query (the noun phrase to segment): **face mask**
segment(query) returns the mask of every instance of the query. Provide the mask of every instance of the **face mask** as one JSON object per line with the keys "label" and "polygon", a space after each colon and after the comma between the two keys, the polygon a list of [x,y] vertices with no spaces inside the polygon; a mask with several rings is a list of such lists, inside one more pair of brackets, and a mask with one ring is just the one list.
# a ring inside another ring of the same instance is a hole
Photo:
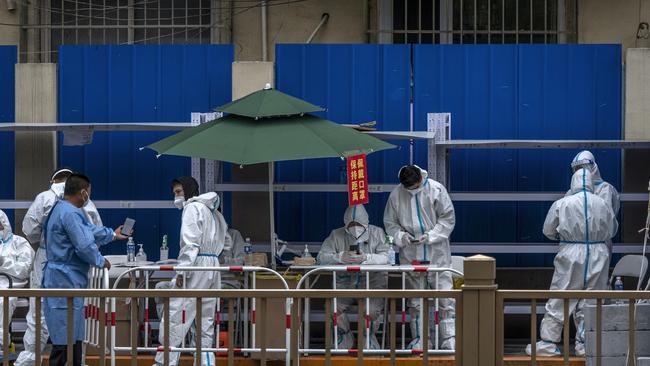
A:
{"label": "face mask", "polygon": [[412,189],[407,189],[407,190],[411,195],[415,195],[422,191],[422,185],[420,185],[416,188]]}
{"label": "face mask", "polygon": [[82,198],[84,193],[85,192],[86,196],[86,199],[85,199],[83,204],[82,207],[86,208],[89,202],[90,202],[90,198],[88,193],[89,192],[85,191],[82,191]]}
{"label": "face mask", "polygon": [[65,186],[65,182],[61,182],[59,183],[53,183],[51,186],[51,190],[58,196],[62,197],[64,192]]}
{"label": "face mask", "polygon": [[362,237],[366,230],[364,227],[360,226],[352,226],[347,229],[348,233],[356,239],[358,239]]}
{"label": "face mask", "polygon": [[1,229],[3,230],[0,230],[0,241],[5,242],[7,241],[10,236],[10,234],[9,230],[5,229]]}
{"label": "face mask", "polygon": [[176,196],[174,200],[174,205],[177,209],[181,210],[183,209],[185,200],[184,197],[180,196]]}

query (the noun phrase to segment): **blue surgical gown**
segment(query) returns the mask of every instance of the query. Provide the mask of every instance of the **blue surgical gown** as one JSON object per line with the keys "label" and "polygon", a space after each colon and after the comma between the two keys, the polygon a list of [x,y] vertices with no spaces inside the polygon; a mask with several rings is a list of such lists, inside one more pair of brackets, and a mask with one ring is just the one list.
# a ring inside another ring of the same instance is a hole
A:
{"label": "blue surgical gown", "polygon": [[[46,223],[45,238],[48,244],[46,249],[47,261],[44,268],[43,283],[43,288],[72,288],[79,289],[86,288],[88,283],[88,273],[90,266],[103,267],[106,262],[97,247],[110,243],[113,239],[113,230],[109,228],[96,226],[89,222],[82,210],[65,201],[61,200],[53,208]],[[44,312],[52,343],[56,345],[67,345],[67,298],[45,298],[45,307]],[[84,340],[83,298],[73,298],[74,342]]]}

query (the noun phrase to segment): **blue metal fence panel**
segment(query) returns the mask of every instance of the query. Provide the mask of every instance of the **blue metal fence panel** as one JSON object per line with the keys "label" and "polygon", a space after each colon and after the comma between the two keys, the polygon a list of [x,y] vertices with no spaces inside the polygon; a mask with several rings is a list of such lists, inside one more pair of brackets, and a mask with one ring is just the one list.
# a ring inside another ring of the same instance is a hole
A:
{"label": "blue metal fence panel", "polygon": [[[327,108],[320,116],[339,123],[354,123],[377,121],[378,130],[409,130],[410,72],[410,45],[304,45],[276,45],[276,71],[277,89]],[[322,241],[332,229],[343,226],[343,213],[347,205],[347,195],[343,193],[281,193],[276,195],[276,221],[280,238],[291,240]],[[276,177],[278,182],[343,183],[345,162],[337,159],[318,159],[306,161],[283,162],[277,164]],[[396,182],[397,171],[408,159],[408,144],[401,144],[400,149],[368,155],[369,183]],[[367,208],[373,224],[383,226],[383,213],[387,194],[371,194]]]}
{"label": "blue metal fence panel", "polygon": [[[15,65],[17,61],[17,46],[0,46],[0,123],[7,122],[15,122]],[[4,132],[0,134],[0,156],[4,157],[0,163],[2,173],[0,176],[0,199],[14,199],[14,177],[15,166],[13,157],[14,155],[14,132]],[[14,219],[13,214],[13,210],[6,211],[11,223]]]}
{"label": "blue metal fence panel", "polygon": [[[61,46],[59,56],[59,122],[167,122],[190,121],[190,112],[207,112],[231,100],[231,64],[233,60],[233,49],[231,45],[163,45],[117,46],[104,45],[100,46]],[[191,174],[188,158],[165,156],[157,159],[152,151],[137,149],[169,135],[161,132],[112,132],[108,133],[95,133],[92,144],[80,147],[68,147],[59,142],[59,164],[84,172],[90,176],[93,184],[92,197],[96,200],[172,200],[170,183],[174,177]],[[136,242],[145,244],[145,250],[151,259],[157,259],[162,235],[168,234],[172,243],[177,242],[180,223],[180,211],[171,210],[100,210],[105,224],[114,227],[120,225],[126,216],[136,219]],[[123,247],[107,247],[105,254],[123,254]],[[179,247],[171,245],[172,251]]]}
{"label": "blue metal fence panel", "polygon": [[[621,139],[621,47],[616,45],[418,45],[414,47],[414,70],[415,130],[426,129],[426,112],[452,112],[452,139]],[[450,179],[451,191],[565,191],[568,187],[571,173],[569,164],[577,150],[454,150],[451,155]],[[545,240],[541,233],[541,227],[550,203],[457,203],[457,225],[452,240],[466,242],[539,242]],[[620,188],[620,152],[616,150],[599,150],[594,152],[605,179]],[[500,257],[500,265],[551,265],[552,256],[513,255]],[[416,144],[416,162],[426,163],[426,147],[422,144]]]}

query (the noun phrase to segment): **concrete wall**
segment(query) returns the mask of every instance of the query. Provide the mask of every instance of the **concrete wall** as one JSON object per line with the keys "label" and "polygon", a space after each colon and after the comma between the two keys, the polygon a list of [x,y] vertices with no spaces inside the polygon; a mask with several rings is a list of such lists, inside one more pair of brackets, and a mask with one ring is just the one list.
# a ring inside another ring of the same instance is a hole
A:
{"label": "concrete wall", "polygon": [[16,9],[11,11],[7,9],[7,0],[0,0],[0,45],[18,45],[20,40],[20,29],[18,26],[6,25],[3,24],[20,24],[20,13],[18,4],[16,5]]}
{"label": "concrete wall", "polygon": [[[304,43],[320,21],[323,13],[329,13],[330,19],[322,28],[311,43],[367,43],[366,30],[367,26],[364,22],[368,1],[360,0],[319,0],[284,4],[280,3],[267,6],[268,30],[268,60],[274,60],[274,49],[276,43]],[[256,7],[246,11],[239,9],[234,10],[235,16],[233,20],[233,43],[235,47],[235,60],[240,61],[262,61],[261,20],[261,8]]]}
{"label": "concrete wall", "polygon": [[[650,119],[646,114],[649,94],[645,89],[650,76],[650,52],[630,49],[637,48],[650,47],[650,39],[637,39],[637,30],[640,22],[650,22],[650,0],[629,0],[621,1],[599,0],[578,0],[578,39],[580,43],[618,43],[623,45],[625,68],[625,120],[624,130],[626,139],[650,139],[650,128],[647,127]],[[623,192],[646,192],[650,177],[650,166],[646,163],[650,150],[629,150],[624,152],[623,171]],[[620,229],[623,235],[623,242],[636,243],[642,241],[642,236],[636,232],[645,223],[646,207],[645,203],[627,203],[622,205],[622,214],[625,218],[624,225]]]}
{"label": "concrete wall", "polygon": [[[648,102],[650,98],[650,88],[650,48],[628,48],[626,54],[625,93],[625,138],[632,140],[650,140],[650,106]],[[650,166],[647,162],[650,150],[630,150],[625,152],[624,161],[624,189],[629,192],[645,192],[650,184]],[[644,226],[647,210],[645,203],[628,203],[623,206],[625,214],[625,223],[623,229],[625,242],[640,242],[644,236],[638,233],[638,229]]]}
{"label": "concrete wall", "polygon": [[[56,135],[52,132],[35,133],[29,132],[18,132],[15,137],[15,199],[31,200],[40,192],[48,188],[48,184],[51,174],[55,168],[56,152]],[[15,84],[16,96],[15,100],[16,120],[22,122],[29,122],[40,123],[57,121],[57,65],[42,63],[16,64],[16,75]],[[16,211],[16,232],[20,232],[21,224],[24,211]]]}
{"label": "concrete wall", "polygon": [[578,5],[578,39],[579,43],[619,43],[623,45],[624,49],[632,47],[650,47],[650,39],[637,39],[636,36],[638,26],[640,22],[650,22],[650,0],[626,0],[622,1],[600,0],[579,0]]}

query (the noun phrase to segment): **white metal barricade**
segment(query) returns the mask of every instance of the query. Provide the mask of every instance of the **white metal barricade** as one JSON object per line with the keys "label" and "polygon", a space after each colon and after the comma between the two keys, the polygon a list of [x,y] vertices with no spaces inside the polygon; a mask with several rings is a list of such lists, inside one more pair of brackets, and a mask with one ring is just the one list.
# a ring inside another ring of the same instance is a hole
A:
{"label": "white metal barricade", "polygon": [[[251,266],[234,266],[202,267],[164,266],[146,266],[130,268],[115,279],[114,288],[116,288],[122,278],[134,272],[144,273],[146,290],[150,287],[148,283],[150,272],[163,271],[202,272],[229,272],[252,273],[253,290],[256,284],[255,276],[257,272],[263,272],[270,273],[279,279],[284,288],[288,291],[289,287],[283,276],[270,268]],[[115,345],[116,335],[116,298],[111,298],[111,305],[111,366],[115,366],[116,362],[115,356],[116,352],[132,352],[132,347],[119,347]],[[251,324],[252,344],[251,348],[235,348],[235,352],[242,353],[261,352],[262,348],[256,348],[255,339],[255,300],[253,297],[250,318]],[[202,352],[222,353],[227,352],[229,348],[219,348],[219,325],[221,318],[220,299],[217,299],[217,313],[215,317],[216,329],[216,348],[207,348],[201,347]],[[271,353],[285,353],[286,357],[285,365],[290,366],[290,323],[287,321],[285,333],[285,348],[266,348],[265,351]],[[165,344],[158,347],[148,347],[147,331],[145,334],[145,346],[136,348],[138,352],[147,352],[152,353],[165,351]],[[182,347],[166,347],[171,352],[191,353],[197,351],[197,347],[186,347],[183,343]],[[285,304],[285,316],[289,319],[291,315],[291,309],[292,299],[287,298]],[[148,330],[148,301],[145,301],[145,330]],[[188,282],[184,280],[183,285]],[[186,317],[182,315],[183,321]],[[220,282],[220,275],[217,280]]]}
{"label": "white metal barricade", "polygon": [[[463,273],[452,268],[441,268],[422,265],[391,266],[385,265],[360,265],[358,266],[322,266],[308,271],[299,281],[296,288],[300,289],[303,284],[309,281],[310,276],[324,272],[331,272],[333,287],[336,291],[336,274],[340,272],[353,273],[365,273],[365,280],[366,290],[370,290],[370,272],[401,273],[402,289],[406,288],[406,274],[415,272],[424,275],[435,272],[435,285],[438,289],[440,273],[448,272],[462,277]],[[366,343],[365,349],[361,350],[364,354],[386,355],[391,351],[387,349],[370,350],[370,299],[366,297],[365,310],[365,339]],[[413,349],[406,349],[406,299],[402,298],[401,320],[402,336],[402,349],[396,350],[396,354],[422,354],[425,350]],[[426,350],[430,354],[439,354],[443,355],[454,354],[456,350],[440,350],[438,345],[439,341],[439,299],[435,297],[435,318],[434,322],[435,328],[434,349]],[[334,347],[331,354],[355,354],[360,350],[344,350],[338,349],[337,301],[335,297],[332,302],[333,312],[333,325]],[[326,349],[313,349],[308,347],[299,350],[300,353],[309,354],[324,354]],[[423,313],[425,309],[420,305],[420,319],[424,319]],[[309,318],[305,315],[305,323],[310,322]],[[309,335],[307,333],[304,338],[308,339]],[[424,331],[420,329],[420,335]]]}
{"label": "white metal barricade", "polygon": [[[102,310],[100,298],[94,297],[84,298],[84,316],[85,328],[83,357],[82,364],[85,362],[86,348],[88,345],[101,348],[101,352],[105,352],[106,346],[106,342],[100,345],[100,330],[101,326],[107,327],[109,318],[108,303],[107,301]],[[108,269],[102,268],[91,267],[88,274],[88,289],[109,289],[109,274]],[[106,322],[103,326],[100,322],[100,315],[102,311],[106,316]]]}

